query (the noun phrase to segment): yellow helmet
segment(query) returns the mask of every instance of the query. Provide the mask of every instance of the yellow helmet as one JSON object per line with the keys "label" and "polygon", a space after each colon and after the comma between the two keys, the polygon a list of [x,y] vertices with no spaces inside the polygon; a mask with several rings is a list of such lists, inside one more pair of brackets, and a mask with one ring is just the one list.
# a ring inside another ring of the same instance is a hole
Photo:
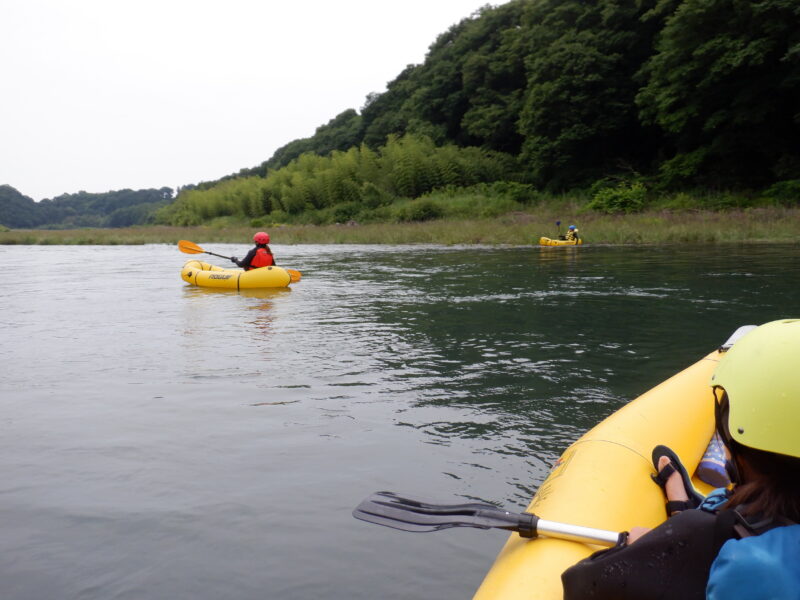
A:
{"label": "yellow helmet", "polygon": [[800,319],[786,319],[767,323],[751,331],[735,343],[720,361],[711,379],[711,386],[724,388],[728,399],[727,422],[719,423],[736,442],[751,448],[800,458]]}

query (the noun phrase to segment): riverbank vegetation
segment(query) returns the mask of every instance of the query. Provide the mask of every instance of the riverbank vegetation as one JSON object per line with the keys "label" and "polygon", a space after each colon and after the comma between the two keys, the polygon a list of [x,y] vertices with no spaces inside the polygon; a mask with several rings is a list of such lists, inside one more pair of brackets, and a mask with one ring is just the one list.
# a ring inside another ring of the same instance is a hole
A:
{"label": "riverbank vegetation", "polygon": [[[509,212],[497,217],[461,219],[438,219],[412,223],[390,223],[319,225],[281,225],[269,228],[274,246],[297,244],[437,244],[536,245],[540,236],[555,237],[571,222],[577,224],[586,244],[759,243],[763,242],[800,243],[800,208],[771,207],[717,211],[649,211],[626,215],[581,214],[579,206],[565,200],[558,211],[542,207],[538,210]],[[202,244],[233,243],[249,246],[253,231],[252,226],[218,221],[212,226],[179,227],[171,226],[144,226],[114,229],[49,230],[0,230],[0,244],[91,245],[147,244],[152,243],[175,244],[182,238]]]}

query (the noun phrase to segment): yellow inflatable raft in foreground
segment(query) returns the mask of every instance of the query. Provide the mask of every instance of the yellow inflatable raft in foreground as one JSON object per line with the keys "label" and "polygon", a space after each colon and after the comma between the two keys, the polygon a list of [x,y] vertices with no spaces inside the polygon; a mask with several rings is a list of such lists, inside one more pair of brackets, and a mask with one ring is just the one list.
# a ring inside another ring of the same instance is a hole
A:
{"label": "yellow inflatable raft in foreground", "polygon": [[[629,403],[581,437],[564,452],[526,510],[544,519],[612,531],[626,531],[635,526],[655,527],[666,519],[665,498],[661,490],[649,477],[655,473],[651,460],[652,449],[661,443],[672,448],[682,460],[688,472],[694,473],[714,432],[713,398],[709,382],[722,353],[752,327],[748,326],[739,329],[721,348]],[[514,532],[510,537],[475,595],[475,600],[561,599],[563,595],[560,576],[564,570],[600,548],[587,544],[551,538],[524,539]],[[697,490],[705,495],[711,488],[694,476],[693,482]]]}
{"label": "yellow inflatable raft in foreground", "polygon": [[580,237],[575,241],[569,241],[557,239],[553,239],[545,237],[540,237],[539,244],[543,246],[565,246],[582,245],[583,241]]}
{"label": "yellow inflatable raft in foreground", "polygon": [[186,262],[181,272],[181,277],[185,282],[202,287],[225,289],[236,289],[283,288],[288,287],[291,280],[290,274],[282,268],[277,266],[263,267],[246,271],[239,269],[227,269],[197,260],[191,260]]}

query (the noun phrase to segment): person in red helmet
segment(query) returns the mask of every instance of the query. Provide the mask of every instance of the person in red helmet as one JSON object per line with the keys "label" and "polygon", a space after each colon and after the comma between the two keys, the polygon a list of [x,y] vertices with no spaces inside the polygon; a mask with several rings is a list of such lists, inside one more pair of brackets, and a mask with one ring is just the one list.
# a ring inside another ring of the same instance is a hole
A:
{"label": "person in red helmet", "polygon": [[275,265],[274,256],[268,244],[270,240],[269,234],[262,232],[257,232],[253,238],[255,245],[241,261],[235,257],[231,257],[232,262],[245,269],[249,270],[261,267],[266,267]]}

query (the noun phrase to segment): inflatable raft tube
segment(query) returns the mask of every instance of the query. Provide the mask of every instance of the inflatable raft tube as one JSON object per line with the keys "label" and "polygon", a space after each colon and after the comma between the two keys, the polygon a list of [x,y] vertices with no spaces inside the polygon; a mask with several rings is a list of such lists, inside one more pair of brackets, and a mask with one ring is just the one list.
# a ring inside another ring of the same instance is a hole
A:
{"label": "inflatable raft tube", "polygon": [[202,287],[222,289],[248,289],[281,288],[288,287],[291,280],[290,274],[282,268],[275,266],[263,267],[246,271],[239,269],[227,269],[197,260],[191,260],[186,262],[181,272],[181,277],[185,282]]}
{"label": "inflatable raft tube", "polygon": [[[614,531],[628,531],[635,526],[655,527],[666,519],[665,499],[661,490],[649,477],[656,472],[651,463],[652,448],[661,443],[675,450],[690,473],[695,472],[714,431],[713,397],[709,382],[723,351],[751,328],[747,326],[739,329],[723,346],[628,404],[593,428],[569,447],[558,460],[526,510],[544,519]],[[560,576],[563,571],[600,548],[587,544],[557,539],[542,538],[527,540],[514,533],[510,537],[475,595],[475,600],[561,599],[563,594]],[[698,491],[706,495],[712,488],[695,477],[692,481]]]}
{"label": "inflatable raft tube", "polygon": [[575,241],[569,241],[549,238],[545,237],[541,237],[539,240],[539,244],[543,246],[567,246],[582,245],[583,243],[582,238],[579,238]]}

